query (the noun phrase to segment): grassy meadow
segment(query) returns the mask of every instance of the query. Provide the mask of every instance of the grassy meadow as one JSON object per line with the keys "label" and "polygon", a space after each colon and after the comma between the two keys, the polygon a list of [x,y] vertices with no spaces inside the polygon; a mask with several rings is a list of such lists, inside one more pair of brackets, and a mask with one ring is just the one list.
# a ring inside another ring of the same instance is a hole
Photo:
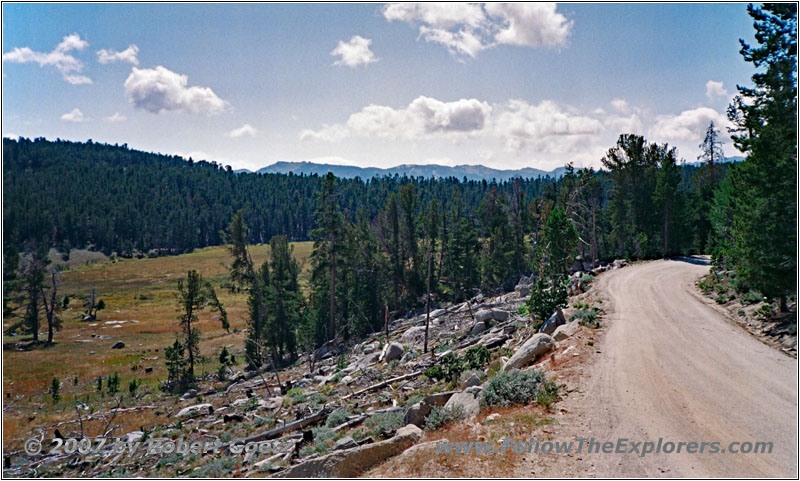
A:
{"label": "grassy meadow", "polygon": [[[6,448],[17,447],[38,427],[46,429],[49,437],[58,422],[77,420],[75,402],[85,403],[83,417],[92,417],[94,411],[107,411],[116,406],[116,398],[103,387],[103,392],[97,391],[97,378],[119,373],[123,406],[146,405],[163,397],[158,391],[158,384],[165,379],[164,349],[174,341],[178,328],[177,281],[193,268],[213,284],[228,313],[232,331],[226,334],[214,312],[209,308],[199,313],[198,327],[201,331],[200,352],[209,362],[195,367],[197,373],[217,371],[219,350],[226,345],[241,366],[247,305],[245,293],[232,293],[220,286],[227,281],[227,266],[232,261],[224,247],[207,247],[187,254],[155,258],[108,260],[70,268],[62,273],[59,297],[70,296],[69,307],[61,312],[62,329],[55,334],[55,344],[48,347],[36,347],[29,351],[17,351],[14,346],[31,336],[3,336],[3,386],[6,409],[3,418],[3,443]],[[148,419],[160,415],[158,409],[119,413],[113,422],[121,426],[118,435],[149,424]],[[83,303],[93,288],[106,305],[95,322],[82,322]],[[302,283],[308,276],[312,242],[292,243],[295,257],[302,266]],[[250,246],[251,255],[257,265],[268,257],[269,245]],[[49,391],[53,377],[60,381],[60,400],[54,401]],[[99,417],[87,422],[86,430],[92,432],[102,429],[105,421]],[[134,380],[140,383],[135,400],[130,398],[129,383]],[[118,340],[126,343],[123,349],[110,349]],[[40,339],[47,339],[44,319]],[[60,431],[67,433],[76,426],[68,425]],[[15,320],[4,318],[4,329]]]}

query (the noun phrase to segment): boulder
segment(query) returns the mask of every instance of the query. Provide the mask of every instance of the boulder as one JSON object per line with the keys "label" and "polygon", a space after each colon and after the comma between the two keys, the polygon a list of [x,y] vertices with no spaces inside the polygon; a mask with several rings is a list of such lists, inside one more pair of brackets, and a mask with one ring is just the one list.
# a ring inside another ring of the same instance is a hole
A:
{"label": "boulder", "polygon": [[411,344],[417,341],[418,338],[424,336],[425,328],[424,326],[418,326],[408,329],[400,338],[400,342],[407,344]]}
{"label": "boulder", "polygon": [[358,360],[351,366],[356,370],[362,370],[375,363],[379,361],[381,354],[377,352],[373,352],[366,355]]}
{"label": "boulder", "polygon": [[543,333],[537,333],[527,340],[523,345],[519,347],[509,360],[504,365],[503,370],[508,371],[515,368],[519,369],[526,366],[532,362],[538,357],[552,350],[555,346],[555,342],[550,335]]}
{"label": "boulder", "polygon": [[406,413],[404,420],[406,425],[411,424],[415,425],[419,427],[423,427],[425,423],[425,419],[430,413],[434,406],[440,407],[444,406],[456,391],[450,391],[448,392],[444,392],[432,394],[427,396],[421,401],[411,406]]}
{"label": "boulder", "polygon": [[433,319],[437,318],[446,313],[446,309],[436,309],[436,310],[430,312],[430,318]]}
{"label": "boulder", "polygon": [[112,345],[111,348],[114,349],[121,349],[125,347],[125,346],[124,342],[120,341],[118,341]]}
{"label": "boulder", "polygon": [[481,382],[480,378],[474,373],[470,374],[465,380],[462,381],[461,386],[463,388],[468,388],[474,386],[478,386],[482,383]]}
{"label": "boulder", "polygon": [[522,285],[522,286],[518,285],[515,290],[520,298],[525,297],[530,295],[530,287],[526,285]]}
{"label": "boulder", "polygon": [[482,338],[479,342],[483,345],[488,349],[492,349],[503,345],[509,339],[508,335],[497,333],[490,333]]}
{"label": "boulder", "polygon": [[476,313],[475,316],[476,322],[485,322],[493,320],[500,322],[506,321],[509,316],[509,312],[507,311],[496,309],[485,309]]}
{"label": "boulder", "polygon": [[580,327],[579,323],[576,321],[572,321],[557,327],[553,334],[553,339],[556,341],[561,341],[568,338],[572,336],[579,331]]}
{"label": "boulder", "polygon": [[332,448],[333,451],[337,451],[357,447],[358,445],[353,438],[349,435],[348,435],[341,438],[335,442]]}
{"label": "boulder", "polygon": [[275,477],[286,478],[341,477],[356,477],[372,467],[391,457],[398,455],[416,443],[422,437],[422,430],[414,425],[407,425],[397,430],[393,437],[384,441],[332,452],[326,455],[310,459],[275,474]]}
{"label": "boulder", "polygon": [[184,393],[181,397],[182,400],[186,400],[194,398],[197,396],[197,392],[195,389],[191,389]]}
{"label": "boulder", "polygon": [[183,409],[176,414],[176,417],[185,419],[189,418],[193,418],[201,415],[208,414],[213,414],[214,410],[213,406],[209,402],[201,404],[190,406]]}
{"label": "boulder", "polygon": [[419,427],[423,427],[425,423],[425,419],[430,413],[433,407],[422,401],[420,401],[411,406],[407,411],[404,418],[404,423],[407,425],[411,424]]}
{"label": "boulder", "polygon": [[485,322],[477,322],[472,328],[470,332],[470,335],[475,336],[482,333],[486,331],[487,327]]}
{"label": "boulder", "polygon": [[392,342],[392,343],[387,344],[384,348],[380,358],[381,361],[389,362],[394,360],[398,360],[402,357],[404,350],[401,344],[396,343]]}
{"label": "boulder", "polygon": [[[471,418],[477,415],[480,410],[480,401],[478,395],[475,394],[475,386],[461,392],[452,395],[444,407],[446,409],[451,409],[457,406],[461,406],[467,418]],[[480,393],[480,389],[476,392]]]}
{"label": "boulder", "polygon": [[562,311],[559,307],[550,317],[548,320],[543,323],[539,330],[539,332],[547,334],[552,335],[556,329],[558,327],[566,323],[566,320]]}

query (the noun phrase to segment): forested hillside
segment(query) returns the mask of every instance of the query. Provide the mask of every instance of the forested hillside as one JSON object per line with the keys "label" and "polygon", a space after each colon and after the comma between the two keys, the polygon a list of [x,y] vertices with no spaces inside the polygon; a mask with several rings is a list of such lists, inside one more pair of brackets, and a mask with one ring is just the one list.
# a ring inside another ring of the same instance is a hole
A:
{"label": "forested hillside", "polygon": [[[220,165],[172,156],[139,152],[123,146],[102,144],[3,138],[4,212],[5,246],[21,246],[24,241],[34,239],[54,246],[83,248],[88,245],[108,253],[113,251],[125,256],[154,249],[181,252],[197,247],[220,244],[219,231],[225,227],[235,211],[242,209],[250,227],[248,242],[266,243],[273,235],[284,234],[291,240],[307,240],[314,225],[313,214],[316,208],[314,193],[321,187],[321,177],[289,174],[236,174]],[[371,220],[384,205],[390,193],[397,192],[401,185],[412,183],[424,202],[435,197],[442,204],[458,189],[468,212],[474,212],[491,187],[486,181],[463,182],[454,178],[435,180],[394,176],[367,180],[355,179],[342,180],[337,197],[346,217],[354,222],[360,209]],[[540,195],[550,178],[520,181],[519,188],[529,200]],[[500,193],[509,194],[513,188],[510,182],[496,185]]]}

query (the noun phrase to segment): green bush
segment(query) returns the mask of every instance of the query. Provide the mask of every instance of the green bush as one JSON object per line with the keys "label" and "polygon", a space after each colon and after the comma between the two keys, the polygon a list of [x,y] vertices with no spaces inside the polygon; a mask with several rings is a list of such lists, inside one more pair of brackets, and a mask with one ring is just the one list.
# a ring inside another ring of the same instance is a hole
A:
{"label": "green bush", "polygon": [[481,401],[484,406],[508,406],[516,404],[526,404],[532,402],[539,402],[548,407],[554,402],[557,395],[557,386],[553,383],[546,380],[543,372],[536,370],[526,372],[513,370],[493,376],[483,391]]}
{"label": "green bush", "polygon": [[756,315],[764,319],[769,319],[773,317],[775,313],[771,305],[765,303],[756,311]]}
{"label": "green bush", "polygon": [[479,345],[468,348],[464,357],[467,369],[480,369],[487,363],[490,357],[490,351],[483,345]]}
{"label": "green bush", "polygon": [[755,304],[764,300],[763,296],[759,291],[751,290],[740,297],[742,304],[748,305]]}
{"label": "green bush", "polygon": [[436,430],[448,424],[460,421],[466,417],[463,406],[459,405],[456,405],[449,408],[445,407],[434,406],[429,414],[425,419],[425,425],[428,430]]}
{"label": "green bush", "polygon": [[200,469],[192,471],[188,476],[194,478],[217,478],[230,477],[230,475],[237,462],[236,457],[222,457],[211,461],[202,466]]}
{"label": "green bush", "polygon": [[572,321],[577,319],[580,324],[587,327],[596,328],[600,326],[599,322],[597,318],[597,313],[596,309],[592,307],[588,308],[581,307],[570,316],[569,320]]}
{"label": "green bush", "polygon": [[313,455],[318,455],[325,454],[330,451],[330,447],[331,441],[335,438],[336,434],[332,429],[326,426],[321,426],[319,427],[312,428],[313,442],[303,447],[300,451],[300,456],[305,457]]}
{"label": "green bush", "polygon": [[376,439],[382,432],[393,432],[404,425],[404,413],[401,411],[392,411],[375,414],[366,419],[365,424],[369,429],[367,433]]}
{"label": "green bush", "polygon": [[344,423],[351,414],[350,412],[344,409],[339,409],[332,412],[328,417],[326,421],[326,427],[333,428],[340,425]]}
{"label": "green bush", "polygon": [[535,315],[535,319],[533,328],[537,328],[558,308],[566,306],[568,297],[567,282],[565,279],[557,279],[553,281],[553,285],[549,287],[541,279],[531,286],[531,293],[530,298],[526,303],[529,312]]}

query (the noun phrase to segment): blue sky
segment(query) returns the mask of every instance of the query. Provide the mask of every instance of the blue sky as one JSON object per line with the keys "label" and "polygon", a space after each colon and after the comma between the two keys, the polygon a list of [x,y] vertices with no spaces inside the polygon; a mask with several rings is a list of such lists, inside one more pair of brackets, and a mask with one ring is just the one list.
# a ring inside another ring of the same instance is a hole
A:
{"label": "blue sky", "polygon": [[[746,4],[314,4],[7,4],[3,4],[3,135],[125,143],[134,148],[218,161],[236,168],[256,169],[277,161],[311,161],[386,167],[403,163],[482,164],[497,168],[533,167],[550,169],[571,161],[580,166],[598,166],[603,155],[621,133],[635,133],[676,146],[684,159],[695,161],[707,123],[714,120],[727,140],[725,110],[738,84],[747,84],[754,70],[739,55],[738,38],[754,43]],[[728,139],[724,147],[727,155],[737,154]]]}

